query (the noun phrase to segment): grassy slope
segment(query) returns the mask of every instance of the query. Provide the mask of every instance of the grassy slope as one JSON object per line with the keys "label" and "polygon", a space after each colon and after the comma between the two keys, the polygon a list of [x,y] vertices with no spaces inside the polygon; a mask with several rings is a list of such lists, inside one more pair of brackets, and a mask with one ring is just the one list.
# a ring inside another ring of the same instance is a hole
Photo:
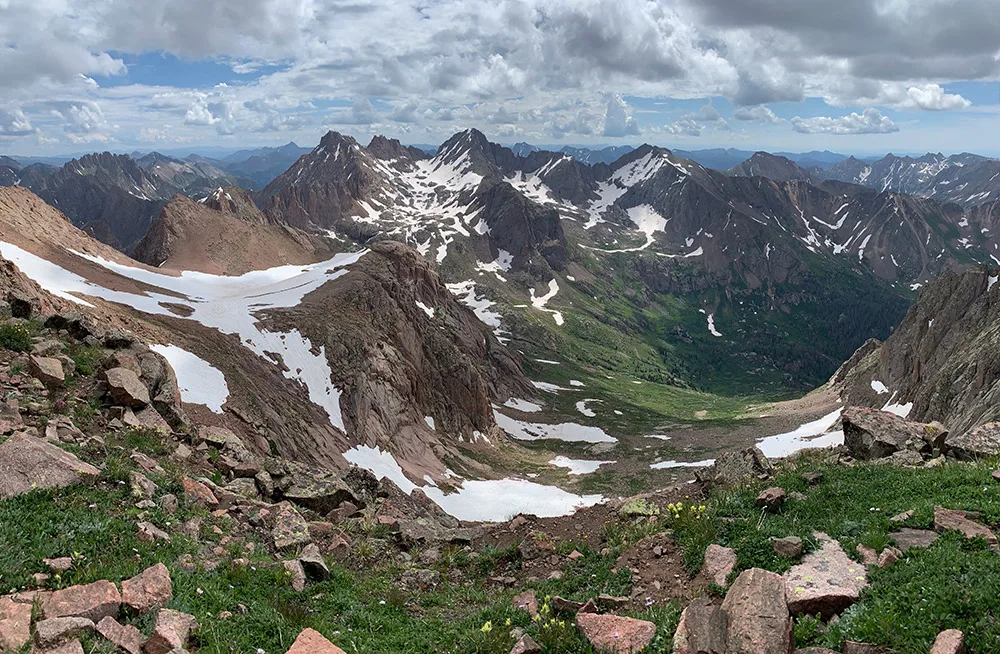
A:
{"label": "grassy slope", "polygon": [[[807,549],[815,543],[811,533],[818,529],[839,540],[851,557],[858,542],[879,549],[891,544],[889,517],[910,509],[916,513],[904,526],[932,529],[934,505],[980,512],[982,521],[995,527],[1000,523],[1000,486],[989,477],[996,461],[973,464],[950,463],[939,468],[912,470],[880,465],[861,465],[852,468],[813,464],[805,459],[766,483],[807,494],[804,501],[789,501],[778,514],[763,513],[753,503],[761,485],[718,494],[709,500],[709,519],[677,533],[685,548],[685,561],[692,570],[700,566],[705,546],[714,541],[733,547],[738,553],[737,571],[755,566],[781,573],[796,562],[775,556],[768,538],[798,535],[806,541]],[[811,644],[839,648],[846,639],[874,643],[901,653],[926,653],[940,629],[956,628],[965,632],[969,651],[983,654],[1000,650],[1000,556],[988,549],[985,542],[966,542],[955,533],[945,534],[928,550],[910,550],[901,561],[886,570],[872,569],[869,576],[871,583],[859,603],[844,613],[838,623],[822,634],[814,621],[804,616],[797,621],[796,631],[799,647]],[[820,470],[825,474],[821,484],[811,489],[798,475],[806,470]]]}

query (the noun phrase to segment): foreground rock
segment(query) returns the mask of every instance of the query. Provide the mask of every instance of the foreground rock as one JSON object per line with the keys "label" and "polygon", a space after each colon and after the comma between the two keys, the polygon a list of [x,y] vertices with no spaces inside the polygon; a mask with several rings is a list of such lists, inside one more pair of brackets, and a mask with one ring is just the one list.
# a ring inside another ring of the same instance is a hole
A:
{"label": "foreground rock", "polygon": [[962,631],[954,629],[950,629],[939,633],[930,651],[930,654],[964,654],[965,650],[964,643],[964,635]]}
{"label": "foreground rock", "polygon": [[154,609],[165,606],[172,598],[172,584],[169,572],[165,565],[159,563],[131,579],[122,582],[122,602],[140,614],[146,614]]}
{"label": "foreground rock", "polygon": [[948,450],[948,454],[959,460],[972,461],[995,456],[1000,453],[1000,422],[991,422],[976,427],[966,432],[947,439],[946,443]]}
{"label": "foreground rock", "polygon": [[342,649],[333,644],[318,632],[312,629],[308,628],[301,632],[286,654],[346,654]]}
{"label": "foreground rock", "polygon": [[673,654],[723,654],[727,651],[728,627],[728,618],[725,611],[720,607],[712,604],[711,600],[706,597],[702,597],[693,601],[682,613],[673,641]]}
{"label": "foreground rock", "polygon": [[911,422],[889,412],[860,407],[849,407],[844,410],[842,418],[845,445],[853,458],[861,460],[873,460],[888,457],[900,451],[910,451],[929,457],[941,452],[948,433],[942,426],[932,423],[928,424]]}
{"label": "foreground rock", "polygon": [[42,612],[46,618],[71,617],[81,617],[86,618],[96,623],[105,617],[114,617],[118,615],[121,602],[121,597],[115,584],[108,581],[98,581],[90,584],[74,586],[54,592],[42,600]]}
{"label": "foreground rock", "polygon": [[57,488],[92,482],[98,477],[100,471],[92,465],[82,462],[74,455],[56,446],[24,433],[16,434],[0,446],[0,498],[8,498],[38,489]]}
{"label": "foreground rock", "polygon": [[111,399],[117,405],[134,408],[144,407],[150,403],[149,391],[134,371],[121,367],[109,369],[104,373],[108,388],[108,392]]}
{"label": "foreground rock", "polygon": [[837,541],[821,533],[815,533],[821,547],[804,557],[801,563],[793,567],[785,573],[784,580],[788,611],[793,615],[806,614],[811,615],[822,614],[826,619],[840,613],[858,600],[861,590],[868,585],[866,569],[848,557]]}
{"label": "foreground rock", "polygon": [[130,654],[141,654],[144,638],[141,632],[135,627],[131,625],[123,625],[113,618],[109,617],[105,617],[96,626],[97,632],[120,649]]}
{"label": "foreground rock", "polygon": [[41,381],[47,386],[61,386],[65,380],[65,376],[62,364],[59,359],[51,357],[37,356],[33,355],[29,357],[29,373]]}
{"label": "foreground rock", "polygon": [[737,451],[723,452],[718,457],[713,465],[703,470],[696,472],[696,479],[708,487],[731,487],[751,480],[769,477],[773,472],[773,466],[760,449],[755,447]]}
{"label": "foreground rock", "polygon": [[969,518],[967,512],[935,506],[934,511],[934,526],[937,531],[950,530],[956,530],[962,533],[966,539],[972,539],[978,537],[983,537],[993,549],[998,549],[998,543],[996,535],[987,527]]}
{"label": "foreground rock", "polygon": [[711,583],[722,588],[726,588],[728,578],[736,563],[737,557],[733,549],[716,544],[712,544],[706,549],[702,571],[703,576]]}
{"label": "foreground rock", "polygon": [[652,622],[625,617],[580,612],[576,617],[576,625],[578,629],[595,650],[615,654],[633,654],[642,650],[648,646],[655,634],[656,625]]}
{"label": "foreground rock", "polygon": [[32,604],[15,602],[10,597],[0,597],[0,651],[18,651],[30,642],[31,635]]}
{"label": "foreground rock", "polygon": [[938,538],[938,534],[932,531],[926,530],[907,528],[903,528],[888,535],[893,538],[899,549],[905,552],[912,548],[926,548],[931,546]]}
{"label": "foreground rock", "polygon": [[96,625],[89,619],[77,617],[65,617],[46,619],[35,623],[35,639],[38,645],[43,648],[52,648],[63,642],[84,634],[92,632]]}
{"label": "foreground rock", "polygon": [[764,652],[779,654],[785,654],[791,650],[792,640],[792,623],[787,606],[784,580],[780,575],[761,569],[753,568],[742,572],[728,592],[722,606],[728,618],[727,654],[760,654]]}
{"label": "foreground rock", "polygon": [[184,648],[192,631],[197,628],[197,622],[194,616],[168,609],[162,609],[157,614],[154,631],[143,647],[144,651],[148,654],[170,654],[175,650]]}

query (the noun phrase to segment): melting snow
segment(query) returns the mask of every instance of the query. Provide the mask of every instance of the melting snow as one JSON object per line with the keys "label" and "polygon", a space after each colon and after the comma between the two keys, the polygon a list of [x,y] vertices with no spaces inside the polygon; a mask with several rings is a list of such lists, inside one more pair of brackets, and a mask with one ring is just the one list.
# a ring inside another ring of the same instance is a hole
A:
{"label": "melting snow", "polygon": [[839,408],[834,411],[814,421],[801,425],[793,431],[764,438],[759,441],[757,445],[765,455],[770,458],[787,457],[803,449],[818,448],[841,444],[843,440],[843,431],[829,431],[839,421],[843,408]]}
{"label": "melting snow", "polygon": [[214,413],[223,414],[222,408],[229,396],[229,390],[223,373],[201,358],[177,346],[169,345],[151,344],[150,349],[164,357],[168,361],[175,372],[182,400],[187,403],[205,405]]}
{"label": "melting snow", "polygon": [[433,318],[435,314],[435,310],[427,305],[420,301],[416,301],[416,305],[426,313],[428,317]]}
{"label": "melting snow", "polygon": [[575,404],[575,408],[582,414],[587,417],[595,417],[596,413],[591,409],[587,407],[587,403],[592,402],[598,402],[601,400],[591,399],[585,399],[580,401]]}
{"label": "melting snow", "polygon": [[224,333],[239,335],[241,344],[271,363],[271,353],[278,354],[285,364],[284,376],[305,384],[311,401],[325,409],[332,424],[341,430],[345,430],[340,408],[340,392],[331,382],[332,374],[323,345],[317,348],[296,330],[285,333],[267,331],[258,324],[255,314],[268,309],[297,306],[305,295],[347,272],[346,267],[359,259],[365,252],[339,254],[327,261],[305,266],[283,266],[252,272],[239,276],[220,276],[190,271],[174,276],[121,264],[78,252],[72,253],[120,275],[174,293],[169,295],[155,291],[137,294],[106,289],[8,243],[0,242],[0,254],[13,261],[27,275],[53,294],[84,305],[93,306],[72,294],[79,293],[94,296],[150,314],[177,316],[164,305],[181,304],[193,312],[186,318]]}
{"label": "melting snow", "polygon": [[[421,490],[445,511],[460,520],[474,521],[505,522],[518,513],[534,514],[540,517],[554,517],[573,513],[576,509],[600,503],[604,498],[600,495],[575,495],[554,486],[548,486],[517,479],[464,481],[456,491],[447,495],[435,485],[422,486]],[[380,478],[385,477],[397,484],[405,493],[410,494],[417,486],[407,478],[391,453],[383,451],[378,448],[361,445],[343,453],[346,460],[370,471]]]}
{"label": "melting snow", "polygon": [[496,423],[513,438],[528,441],[546,439],[555,439],[568,442],[609,443],[616,443],[617,439],[609,435],[600,428],[572,423],[553,424],[531,423],[516,420],[499,412],[495,412]]}
{"label": "melting snow", "polygon": [[557,456],[548,463],[558,467],[569,468],[569,475],[581,475],[596,472],[599,467],[615,463],[615,461],[607,461],[585,460],[573,459],[563,456]]}
{"label": "melting snow", "polygon": [[536,297],[534,289],[530,289],[530,293],[531,303],[535,308],[548,313],[551,313],[556,324],[560,326],[564,324],[564,320],[562,315],[559,311],[546,308],[546,303],[558,294],[559,288],[557,280],[554,277],[548,284],[549,291],[544,296]]}
{"label": "melting snow", "polygon": [[870,385],[873,391],[874,391],[879,395],[884,394],[889,392],[888,388],[880,381],[876,380],[872,380]]}
{"label": "melting snow", "polygon": [[525,400],[516,398],[510,398],[504,404],[503,406],[527,413],[534,413],[542,410],[542,406],[538,404]]}

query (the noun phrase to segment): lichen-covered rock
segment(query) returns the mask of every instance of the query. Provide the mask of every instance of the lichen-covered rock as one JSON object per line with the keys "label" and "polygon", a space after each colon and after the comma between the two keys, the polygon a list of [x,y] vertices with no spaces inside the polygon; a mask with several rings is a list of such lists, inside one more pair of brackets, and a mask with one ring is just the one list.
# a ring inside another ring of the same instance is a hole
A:
{"label": "lichen-covered rock", "polygon": [[992,457],[1000,453],[1000,422],[989,422],[974,428],[964,433],[949,437],[945,442],[948,454],[960,460],[971,461]]}
{"label": "lichen-covered rock", "polygon": [[789,612],[793,615],[805,614],[812,615],[821,614],[827,618],[840,613],[859,599],[861,590],[868,585],[866,568],[849,558],[837,541],[821,533],[815,533],[820,547],[804,557],[800,563],[787,571],[784,576],[785,589]]}
{"label": "lichen-covered rock", "polygon": [[709,487],[728,487],[737,485],[753,479],[769,477],[773,472],[773,467],[770,462],[760,449],[756,447],[735,451],[723,452],[716,459],[713,465],[708,468],[696,472],[696,476],[699,481]]}
{"label": "lichen-covered rock", "polygon": [[70,617],[84,617],[96,623],[106,616],[117,617],[121,601],[121,596],[115,584],[102,580],[90,584],[74,586],[53,592],[42,600],[42,613],[47,618]]}
{"label": "lichen-covered rock", "polygon": [[[900,451],[908,451],[929,456],[943,447],[948,433],[940,424],[912,422],[890,412],[861,407],[849,407],[844,410],[842,417],[845,445],[853,458],[860,460],[874,460],[891,456]],[[921,458],[918,454],[916,461],[920,462]]]}
{"label": "lichen-covered rock", "polygon": [[150,403],[149,391],[136,373],[125,368],[113,368],[105,371],[104,376],[108,386],[108,393],[112,402],[121,406],[142,408]]}
{"label": "lichen-covered rock", "polygon": [[760,569],[752,568],[742,572],[729,590],[722,605],[728,619],[728,654],[759,654],[766,652],[777,654],[785,654],[792,649],[792,623],[787,607],[784,581],[780,575]]}
{"label": "lichen-covered rock", "polygon": [[595,650],[612,654],[632,654],[642,651],[652,640],[656,631],[656,625],[648,621],[612,615],[580,612],[576,617],[576,627]]}
{"label": "lichen-covered rock", "polygon": [[97,468],[80,460],[74,455],[56,446],[24,433],[16,434],[0,446],[0,498],[6,498],[29,492],[36,489],[56,488],[94,482],[100,473]]}

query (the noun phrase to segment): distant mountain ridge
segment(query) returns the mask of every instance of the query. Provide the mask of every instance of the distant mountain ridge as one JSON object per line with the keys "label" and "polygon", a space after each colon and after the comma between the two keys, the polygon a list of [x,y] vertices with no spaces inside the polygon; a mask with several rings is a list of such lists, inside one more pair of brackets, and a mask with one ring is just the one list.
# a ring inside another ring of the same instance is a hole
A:
{"label": "distant mountain ridge", "polygon": [[851,157],[829,168],[825,173],[826,178],[864,185],[881,190],[889,190],[956,203],[969,207],[1000,199],[1000,160],[967,153],[949,156],[938,153],[929,153],[920,157],[901,157],[891,154],[873,162],[862,161]]}

